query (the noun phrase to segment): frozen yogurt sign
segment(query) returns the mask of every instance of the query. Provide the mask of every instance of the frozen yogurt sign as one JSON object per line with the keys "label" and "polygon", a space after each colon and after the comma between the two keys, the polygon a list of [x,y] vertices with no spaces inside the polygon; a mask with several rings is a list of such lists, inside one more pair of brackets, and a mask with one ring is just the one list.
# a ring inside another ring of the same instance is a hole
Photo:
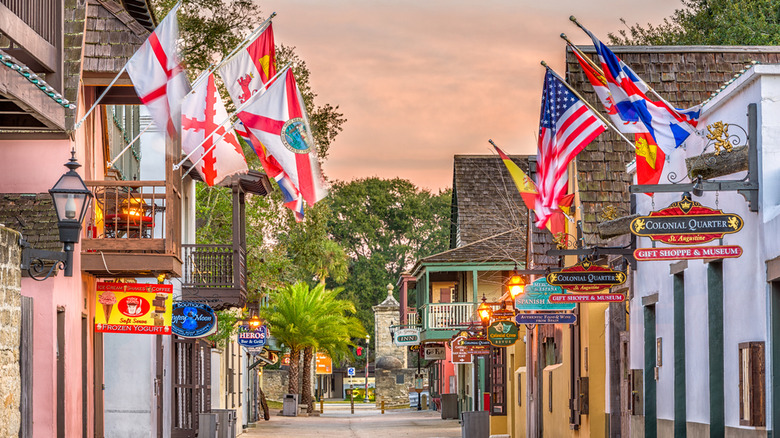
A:
{"label": "frozen yogurt sign", "polygon": [[172,285],[154,284],[116,283],[102,282],[97,284],[96,294],[95,325],[95,332],[114,333],[171,334]]}
{"label": "frozen yogurt sign", "polygon": [[199,338],[209,336],[217,331],[217,319],[215,314],[211,307],[202,303],[181,301],[183,302],[173,302],[172,315],[172,329],[173,333],[181,337],[188,338]]}

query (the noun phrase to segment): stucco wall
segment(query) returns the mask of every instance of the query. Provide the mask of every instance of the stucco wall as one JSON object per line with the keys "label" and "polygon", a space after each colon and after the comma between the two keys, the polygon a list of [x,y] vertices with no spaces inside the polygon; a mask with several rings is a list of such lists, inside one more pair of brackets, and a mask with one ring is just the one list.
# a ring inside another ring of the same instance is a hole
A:
{"label": "stucco wall", "polygon": [[19,361],[20,352],[19,347],[21,319],[21,291],[20,262],[21,250],[18,244],[18,234],[0,226],[0,419],[0,436],[16,436],[19,431],[21,419],[19,408],[20,404],[21,388]]}

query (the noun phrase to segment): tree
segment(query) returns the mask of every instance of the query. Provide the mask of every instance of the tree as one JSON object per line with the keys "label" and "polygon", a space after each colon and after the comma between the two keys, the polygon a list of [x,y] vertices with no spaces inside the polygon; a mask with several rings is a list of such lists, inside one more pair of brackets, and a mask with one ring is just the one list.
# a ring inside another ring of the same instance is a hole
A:
{"label": "tree", "polygon": [[675,11],[672,16],[665,19],[662,24],[655,26],[649,23],[644,26],[636,24],[619,31],[617,35],[609,33],[610,42],[614,44],[631,45],[637,44],[642,45],[775,45],[780,44],[780,9],[776,0],[682,0],[683,8]]}
{"label": "tree", "polygon": [[368,327],[373,327],[372,307],[385,298],[387,283],[395,283],[403,271],[411,268],[413,263],[420,258],[446,250],[449,243],[451,190],[433,194],[427,190],[419,189],[410,182],[399,178],[386,180],[377,178],[367,178],[348,182],[336,182],[332,187],[328,202],[332,211],[328,225],[328,230],[334,240],[343,246],[350,259],[348,280],[344,284],[344,297],[351,299],[356,305],[359,319]]}

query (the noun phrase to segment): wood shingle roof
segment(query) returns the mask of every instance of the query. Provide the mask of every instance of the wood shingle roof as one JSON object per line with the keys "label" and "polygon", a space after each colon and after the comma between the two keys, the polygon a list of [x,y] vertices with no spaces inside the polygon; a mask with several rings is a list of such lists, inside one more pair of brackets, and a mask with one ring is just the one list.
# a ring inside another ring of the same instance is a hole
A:
{"label": "wood shingle roof", "polygon": [[[150,30],[139,22],[121,5],[113,0],[89,0],[87,11],[83,63],[83,71],[90,73],[118,73],[130,58],[150,34]],[[140,9],[136,14],[140,14]]]}

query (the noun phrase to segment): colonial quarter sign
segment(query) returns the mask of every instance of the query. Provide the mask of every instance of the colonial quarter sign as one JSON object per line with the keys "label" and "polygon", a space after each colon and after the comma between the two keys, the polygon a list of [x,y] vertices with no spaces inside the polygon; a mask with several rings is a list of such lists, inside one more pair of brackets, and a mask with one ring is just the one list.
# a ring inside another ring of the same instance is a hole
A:
{"label": "colonial quarter sign", "polygon": [[626,274],[622,271],[617,271],[601,266],[595,265],[587,260],[572,266],[567,267],[558,272],[551,273],[547,275],[547,281],[549,284],[559,286],[572,292],[589,293],[603,290],[626,282]]}
{"label": "colonial quarter sign", "polygon": [[689,195],[684,195],[682,200],[673,203],[664,209],[650,213],[650,215],[638,217],[631,221],[630,229],[633,234],[642,237],[648,237],[653,240],[675,245],[684,245],[705,243],[721,238],[726,234],[736,233],[742,229],[744,221],[738,214],[727,213],[704,206],[698,202],[692,201]]}

